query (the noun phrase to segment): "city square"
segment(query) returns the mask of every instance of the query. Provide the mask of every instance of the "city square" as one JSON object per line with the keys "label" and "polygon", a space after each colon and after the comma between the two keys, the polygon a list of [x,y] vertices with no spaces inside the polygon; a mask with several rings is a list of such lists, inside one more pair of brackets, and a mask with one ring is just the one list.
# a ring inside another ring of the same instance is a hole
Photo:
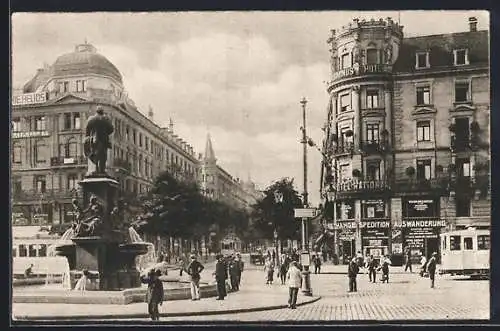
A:
{"label": "city square", "polygon": [[[489,15],[484,11],[328,12],[319,13],[195,12],[133,14],[129,13],[17,13],[13,17],[13,81],[11,105],[12,319],[16,321],[62,322],[213,322],[378,321],[489,320],[491,222]],[[109,23],[121,27],[124,32],[101,33]],[[436,26],[420,24],[437,18],[450,23]],[[79,23],[66,31],[63,27],[74,21]]]}

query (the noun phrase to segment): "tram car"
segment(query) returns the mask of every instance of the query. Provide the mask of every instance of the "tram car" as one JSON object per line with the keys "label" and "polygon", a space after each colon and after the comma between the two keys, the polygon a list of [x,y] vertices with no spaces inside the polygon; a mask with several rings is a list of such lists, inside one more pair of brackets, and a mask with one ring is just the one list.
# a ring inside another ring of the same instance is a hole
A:
{"label": "tram car", "polygon": [[489,277],[490,267],[490,231],[471,228],[452,231],[440,234],[441,244],[441,268],[438,272],[441,274],[472,276],[470,278],[485,278]]}

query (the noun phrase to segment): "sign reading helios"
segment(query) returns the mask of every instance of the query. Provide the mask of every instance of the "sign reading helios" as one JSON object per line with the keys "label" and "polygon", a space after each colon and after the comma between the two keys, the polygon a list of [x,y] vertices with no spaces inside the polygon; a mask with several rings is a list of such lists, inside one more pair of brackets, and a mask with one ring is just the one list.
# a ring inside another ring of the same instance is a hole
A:
{"label": "sign reading helios", "polygon": [[40,92],[36,93],[29,93],[18,95],[14,95],[12,98],[12,104],[13,106],[34,104],[45,103],[47,100],[47,93],[45,92]]}

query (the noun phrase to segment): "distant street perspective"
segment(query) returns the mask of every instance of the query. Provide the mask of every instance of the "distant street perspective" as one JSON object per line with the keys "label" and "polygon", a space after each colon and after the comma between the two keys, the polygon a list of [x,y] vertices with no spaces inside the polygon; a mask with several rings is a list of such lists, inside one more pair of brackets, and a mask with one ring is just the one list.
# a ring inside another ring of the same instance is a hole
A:
{"label": "distant street perspective", "polygon": [[74,323],[134,321],[153,324],[186,321],[286,322],[464,320],[484,321],[490,319],[490,225],[491,220],[489,12],[474,11],[310,12],[104,13],[19,13],[13,16],[13,82],[11,106],[11,323],[37,322]]}

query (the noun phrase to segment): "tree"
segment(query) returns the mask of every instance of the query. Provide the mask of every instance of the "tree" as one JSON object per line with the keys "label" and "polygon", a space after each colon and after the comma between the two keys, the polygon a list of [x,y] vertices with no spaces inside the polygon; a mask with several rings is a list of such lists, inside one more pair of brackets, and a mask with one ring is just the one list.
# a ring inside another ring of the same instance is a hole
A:
{"label": "tree", "polygon": [[[261,238],[265,238],[272,239],[275,228],[277,231],[279,241],[280,240],[293,239],[291,240],[300,239],[300,234],[301,224],[294,217],[294,209],[303,207],[302,201],[298,193],[294,188],[293,179],[283,178],[270,185],[264,192],[265,196],[254,205],[253,222],[252,226],[256,232],[260,234]],[[275,192],[282,196],[281,202],[277,202]]]}

